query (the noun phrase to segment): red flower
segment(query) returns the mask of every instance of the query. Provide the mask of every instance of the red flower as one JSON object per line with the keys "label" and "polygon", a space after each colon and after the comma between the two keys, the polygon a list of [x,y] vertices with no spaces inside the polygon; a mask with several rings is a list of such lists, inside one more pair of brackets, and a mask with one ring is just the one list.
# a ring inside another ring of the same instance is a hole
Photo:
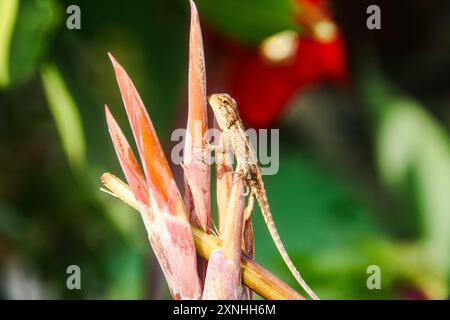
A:
{"label": "red flower", "polygon": [[339,32],[335,30],[331,41],[326,42],[314,39],[312,28],[320,22],[330,21],[326,12],[321,8],[322,1],[312,0],[299,0],[300,5],[307,6],[309,10],[302,10],[301,12],[310,16],[297,17],[300,24],[311,34],[301,38],[292,57],[288,62],[278,63],[269,62],[255,47],[249,50],[242,49],[230,51],[230,64],[225,86],[239,104],[241,116],[248,125],[254,127],[269,127],[279,120],[290,100],[293,96],[308,85],[326,81],[340,82],[346,80],[347,76],[346,56],[343,39]]}

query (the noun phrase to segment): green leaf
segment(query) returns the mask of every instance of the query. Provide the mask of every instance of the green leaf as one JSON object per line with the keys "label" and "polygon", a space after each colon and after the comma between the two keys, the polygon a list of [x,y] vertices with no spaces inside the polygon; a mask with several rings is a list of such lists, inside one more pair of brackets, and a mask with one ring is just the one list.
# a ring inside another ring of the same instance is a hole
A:
{"label": "green leaf", "polygon": [[45,55],[50,43],[51,36],[61,16],[64,11],[60,8],[54,0],[29,0],[21,2],[19,9],[18,15],[11,46],[10,77],[11,84],[20,83],[25,81],[36,73],[39,67],[41,61]]}
{"label": "green leaf", "polygon": [[85,164],[86,155],[85,154],[85,141],[81,117],[79,113],[78,108],[67,87],[57,67],[51,64],[47,64],[42,69],[41,74],[45,93],[51,113],[55,121],[58,132],[65,152],[72,169],[81,169]]}
{"label": "green leaf", "polygon": [[12,37],[15,24],[19,5],[19,0],[0,0],[0,88],[5,87],[9,84],[10,78],[10,50]]}
{"label": "green leaf", "polygon": [[199,8],[200,16],[204,18],[219,31],[241,41],[253,43],[257,43],[267,37],[276,33],[289,29],[297,29],[294,19],[296,8],[293,1],[289,0],[217,0],[213,1],[209,0],[197,0],[196,2]]}

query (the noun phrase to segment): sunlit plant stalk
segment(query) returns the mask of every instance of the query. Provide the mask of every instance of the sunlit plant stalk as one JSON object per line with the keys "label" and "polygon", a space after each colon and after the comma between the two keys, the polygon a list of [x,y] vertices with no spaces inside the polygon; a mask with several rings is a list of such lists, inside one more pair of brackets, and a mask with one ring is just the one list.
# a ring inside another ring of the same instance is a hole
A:
{"label": "sunlit plant stalk", "polygon": [[[241,270],[242,282],[252,290],[257,293],[263,298],[271,300],[304,300],[305,298],[285,283],[245,254],[242,254],[241,263]],[[107,190],[103,190],[118,198],[128,205],[139,211],[139,204],[128,185],[110,173],[106,173],[102,175],[101,180]],[[221,244],[221,240],[214,236],[206,233],[193,226],[191,228],[197,252],[196,253],[207,260],[214,249],[219,248]]]}

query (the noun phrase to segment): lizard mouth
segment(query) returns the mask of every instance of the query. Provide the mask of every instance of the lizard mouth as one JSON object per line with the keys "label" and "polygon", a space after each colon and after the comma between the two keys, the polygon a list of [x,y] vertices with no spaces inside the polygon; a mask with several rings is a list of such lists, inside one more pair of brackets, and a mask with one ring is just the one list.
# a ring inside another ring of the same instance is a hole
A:
{"label": "lizard mouth", "polygon": [[210,103],[210,104],[214,101],[215,97],[215,94],[210,94],[212,95],[208,95],[207,98],[208,103]]}
{"label": "lizard mouth", "polygon": [[212,94],[208,96],[207,95],[207,100],[211,107],[214,109],[215,104],[220,104],[220,102],[217,96],[217,94]]}

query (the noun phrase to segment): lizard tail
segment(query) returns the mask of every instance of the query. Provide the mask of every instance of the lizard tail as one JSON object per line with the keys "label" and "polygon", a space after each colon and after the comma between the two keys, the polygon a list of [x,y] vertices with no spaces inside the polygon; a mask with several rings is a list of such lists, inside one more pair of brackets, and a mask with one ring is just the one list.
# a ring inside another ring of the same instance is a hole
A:
{"label": "lizard tail", "polygon": [[314,292],[307,284],[301,276],[299,272],[293,263],[286,250],[282,242],[276,227],[269,207],[267,198],[263,196],[257,197],[260,205],[263,216],[272,238],[276,246],[284,261],[288,267],[292,274],[301,286],[308,294],[312,299],[316,300],[320,300],[318,296]]}

